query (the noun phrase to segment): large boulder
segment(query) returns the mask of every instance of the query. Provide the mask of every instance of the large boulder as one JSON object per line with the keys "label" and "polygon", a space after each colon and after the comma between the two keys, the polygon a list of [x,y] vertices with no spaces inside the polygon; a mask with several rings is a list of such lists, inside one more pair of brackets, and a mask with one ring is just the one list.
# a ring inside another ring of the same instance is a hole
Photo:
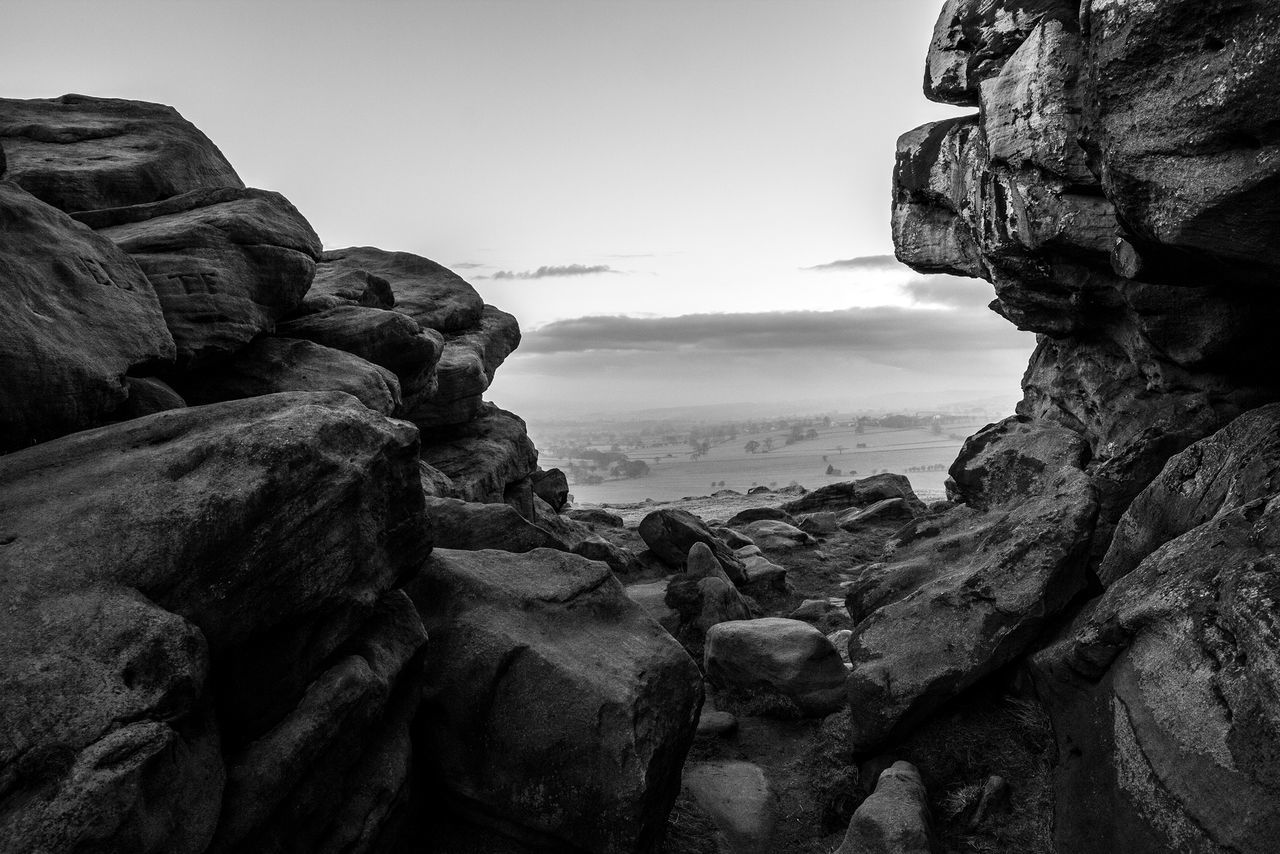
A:
{"label": "large boulder", "polygon": [[401,390],[397,376],[387,369],[349,353],[304,340],[265,336],[256,339],[227,362],[208,370],[194,372],[182,377],[180,385],[185,399],[192,404],[202,404],[290,391],[341,391],[356,397],[366,406],[385,415],[393,415],[401,404]]}
{"label": "large boulder", "polygon": [[446,497],[427,497],[426,502],[426,513],[434,544],[441,548],[472,551],[488,549],[522,553],[541,548],[572,551],[564,539],[526,519],[513,507],[504,503],[474,503]]}
{"label": "large boulder", "polygon": [[1093,488],[1081,470],[1065,466],[1044,480],[1043,491],[986,513],[964,506],[925,520],[894,553],[892,562],[869,566],[849,589],[847,607],[856,624],[848,651],[853,666],[847,686],[852,718],[852,742],[857,751],[870,751],[914,725],[951,698],[1027,651],[1047,623],[1085,588],[1087,553],[1097,506]]}
{"label": "large boulder", "polygon": [[1025,417],[1015,416],[986,427],[967,439],[949,471],[955,496],[971,506],[983,509],[1018,501],[1024,496],[1038,494],[1046,485],[1045,481],[1064,466],[1083,469],[1089,455],[1089,448],[1080,434],[1053,422],[1041,422]]}
{"label": "large boulder", "polygon": [[537,452],[528,436],[522,419],[489,403],[481,405],[476,419],[457,426],[437,428],[423,435],[422,460],[451,479],[454,488],[452,496],[468,501],[487,503],[502,502],[507,487],[530,476],[537,468]]}
{"label": "large boulder", "polygon": [[309,286],[322,245],[309,224],[279,193],[251,189],[198,190],[156,203],[78,214],[78,218],[129,253],[146,274],[158,294],[165,319],[177,345],[178,361],[185,367],[195,368],[228,358],[259,334],[273,330],[275,323],[297,307]]}
{"label": "large boulder", "polygon": [[810,545],[816,542],[814,537],[799,528],[780,520],[761,519],[747,524],[741,528],[741,532],[760,548],[783,551]]}
{"label": "large boulder", "polygon": [[446,797],[439,806],[548,849],[602,852],[657,852],[665,820],[680,786],[680,769],[694,733],[702,699],[701,674],[681,648],[633,601],[604,565],[555,551],[536,550],[525,555],[488,551],[466,552],[437,549],[408,589],[422,614],[429,636],[423,703],[415,727],[423,763]]}
{"label": "large boulder", "polygon": [[0,140],[7,152],[8,178],[47,203],[69,212],[119,207],[151,202],[203,188],[245,186],[215,144],[171,107],[152,103],[66,94],[57,99],[0,99]]}
{"label": "large boulder", "polygon": [[[411,426],[382,418],[343,393],[277,395],[162,413],[73,435],[0,458],[0,530],[4,531],[0,601],[8,617],[0,623],[0,725],[9,736],[0,752],[5,784],[0,793],[0,839],[21,839],[30,850],[204,851],[218,822],[238,821],[237,812],[221,807],[224,760],[285,725],[308,701],[335,651],[372,615],[385,592],[419,565],[428,552],[416,466],[417,437]],[[313,767],[299,761],[290,773],[307,774]]]}
{"label": "large boulder", "polygon": [[324,252],[317,273],[321,292],[336,292],[335,281],[346,281],[349,287],[353,280],[347,277],[352,273],[372,274],[388,283],[394,295],[394,308],[418,321],[423,327],[446,333],[463,332],[480,324],[484,305],[480,297],[468,283],[452,271],[428,259],[405,252],[391,252],[371,247],[350,247]]}
{"label": "large boulder", "polygon": [[708,546],[731,582],[738,584],[745,582],[745,573],[741,561],[726,544],[712,533],[702,520],[687,511],[676,509],[660,509],[649,514],[639,523],[638,532],[651,552],[670,567],[682,567],[691,548],[698,542]]}
{"label": "large boulder", "polygon": [[558,513],[563,510],[569,498],[569,486],[567,478],[563,471],[556,467],[546,471],[539,469],[532,474],[531,479],[532,489],[537,496],[546,502],[553,511]]}
{"label": "large boulder", "polygon": [[0,315],[0,369],[5,379],[0,388],[0,453],[104,423],[128,398],[125,375],[132,366],[173,358],[175,350],[154,289],[133,261],[110,242],[7,181],[0,184],[0,280],[4,281],[7,305]]}
{"label": "large boulder", "polygon": [[825,716],[843,708],[846,670],[839,654],[821,631],[804,622],[782,618],[761,618],[720,623],[707,630],[704,663],[708,681],[718,687],[740,692],[757,692],[780,696],[794,702],[807,716]]}
{"label": "large boulder", "polygon": [[918,770],[908,762],[898,760],[889,768],[881,772],[873,792],[855,811],[841,846],[834,854],[931,854],[934,850],[927,793]]}
{"label": "large boulder", "polygon": [[1267,852],[1280,837],[1280,778],[1275,774],[1280,747],[1280,659],[1274,603],[1280,594],[1280,500],[1270,497],[1245,503],[1160,546],[1114,584],[1054,645],[1035,657],[1036,684],[1051,713],[1061,761],[1055,769],[1055,840],[1059,851],[1123,850],[1142,854],[1175,850]]}
{"label": "large boulder", "polygon": [[922,512],[925,506],[915,495],[907,478],[901,474],[883,473],[859,480],[832,484],[821,487],[799,498],[782,505],[781,510],[793,515],[829,511],[840,512],[856,507],[863,507],[881,500],[900,497],[916,512]]}

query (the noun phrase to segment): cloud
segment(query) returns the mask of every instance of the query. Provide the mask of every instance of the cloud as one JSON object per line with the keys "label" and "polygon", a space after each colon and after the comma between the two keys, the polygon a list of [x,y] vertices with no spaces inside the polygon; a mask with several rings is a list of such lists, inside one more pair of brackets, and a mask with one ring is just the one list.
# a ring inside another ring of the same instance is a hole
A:
{"label": "cloud", "polygon": [[677,350],[760,353],[787,351],[835,352],[865,356],[910,351],[945,353],[1028,348],[1028,337],[988,311],[872,307],[820,312],[809,311],[721,314],[696,314],[672,317],[591,316],[553,322],[527,333],[520,349],[527,354],[557,354],[599,351],[640,351],[659,352]]}
{"label": "cloud", "polygon": [[984,280],[946,275],[917,276],[903,285],[904,290],[916,303],[965,309],[977,309],[986,307],[991,303],[995,296],[992,286]]}
{"label": "cloud", "polygon": [[585,265],[575,264],[556,266],[542,266],[532,271],[513,271],[501,270],[486,278],[499,279],[537,279],[555,277],[567,277],[619,272],[606,265]]}
{"label": "cloud", "polygon": [[810,267],[800,268],[805,271],[824,272],[830,272],[851,270],[860,271],[891,271],[903,269],[903,265],[893,255],[876,255],[874,256],[865,256],[849,259],[838,260]]}
{"label": "cloud", "polygon": [[477,262],[458,262],[450,265],[452,269],[476,269],[485,267],[490,265]]}

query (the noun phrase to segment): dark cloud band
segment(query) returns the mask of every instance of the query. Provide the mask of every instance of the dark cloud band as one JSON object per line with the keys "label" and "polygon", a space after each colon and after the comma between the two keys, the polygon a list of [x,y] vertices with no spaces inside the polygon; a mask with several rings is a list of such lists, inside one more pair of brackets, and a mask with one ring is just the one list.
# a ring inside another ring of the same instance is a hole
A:
{"label": "dark cloud band", "polygon": [[678,349],[712,351],[837,351],[862,354],[908,351],[953,352],[1027,348],[1028,337],[991,313],[981,310],[914,309],[897,307],[874,307],[829,311],[705,314],[650,318],[595,316],[553,322],[527,333],[521,348],[525,353],[551,354],[596,351],[660,351]]}

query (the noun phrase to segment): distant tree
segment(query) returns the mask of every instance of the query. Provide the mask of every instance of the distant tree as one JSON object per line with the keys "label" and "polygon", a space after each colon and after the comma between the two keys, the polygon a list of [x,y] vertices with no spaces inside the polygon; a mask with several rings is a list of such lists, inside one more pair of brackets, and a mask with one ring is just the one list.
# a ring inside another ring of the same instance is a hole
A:
{"label": "distant tree", "polygon": [[763,449],[765,452],[769,452],[773,450],[774,446],[774,441],[771,437],[767,437],[763,444]]}
{"label": "distant tree", "polygon": [[836,474],[837,470],[835,469],[833,465],[829,464],[827,467],[826,472],[827,475],[832,475]]}
{"label": "distant tree", "polygon": [[827,462],[828,460],[828,456],[826,455],[822,455],[822,460],[823,462]]}
{"label": "distant tree", "polygon": [[859,434],[860,435],[865,433],[865,427],[863,418],[859,417],[856,422],[854,430],[855,434]]}
{"label": "distant tree", "polygon": [[633,461],[625,461],[615,464],[611,471],[616,477],[631,478],[643,477],[650,474],[650,467],[644,460],[635,460]]}
{"label": "distant tree", "polygon": [[942,435],[942,426],[940,417],[936,416],[932,420],[930,426],[930,432],[934,435]]}
{"label": "distant tree", "polygon": [[836,448],[837,452],[842,455],[846,449],[844,445],[838,445]]}
{"label": "distant tree", "polygon": [[811,428],[805,432],[804,437],[806,440],[810,440],[818,438],[818,434],[816,430]]}
{"label": "distant tree", "polygon": [[831,420],[830,416],[824,416],[821,423],[824,428],[829,428],[831,425],[832,420]]}
{"label": "distant tree", "polygon": [[744,451],[750,454],[755,454],[760,450],[761,444],[758,440],[750,440],[744,445]]}

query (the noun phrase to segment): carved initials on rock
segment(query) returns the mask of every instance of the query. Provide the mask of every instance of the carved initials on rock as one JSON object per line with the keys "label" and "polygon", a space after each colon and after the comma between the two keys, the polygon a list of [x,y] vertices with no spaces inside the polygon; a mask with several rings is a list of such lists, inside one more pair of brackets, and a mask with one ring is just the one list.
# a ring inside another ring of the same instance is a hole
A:
{"label": "carved initials on rock", "polygon": [[126,283],[122,284],[115,282],[105,270],[97,259],[85,256],[76,258],[83,272],[103,287],[113,287],[118,289],[132,291],[132,286]]}
{"label": "carved initials on rock", "polygon": [[188,295],[199,294],[216,294],[221,291],[216,273],[210,272],[203,272],[187,273],[167,273],[166,280],[177,285],[172,286]]}

